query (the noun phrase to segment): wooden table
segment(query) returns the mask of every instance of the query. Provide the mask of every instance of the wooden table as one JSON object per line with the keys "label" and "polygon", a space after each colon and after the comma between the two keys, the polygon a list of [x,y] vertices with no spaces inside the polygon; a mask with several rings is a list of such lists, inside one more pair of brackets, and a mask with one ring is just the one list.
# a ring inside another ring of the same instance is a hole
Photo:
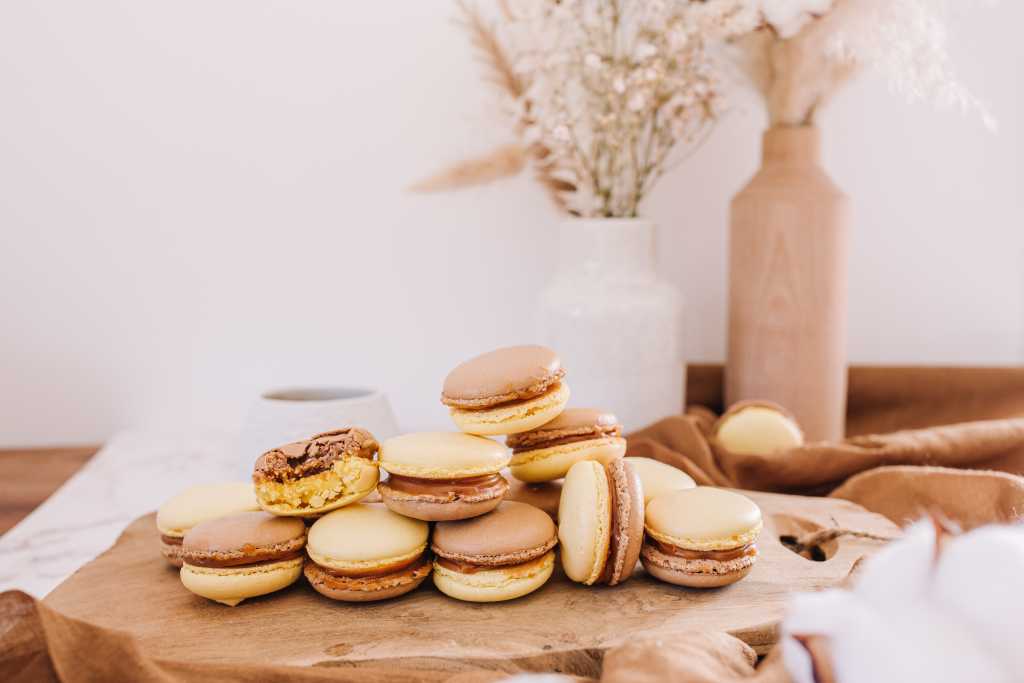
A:
{"label": "wooden table", "polygon": [[0,534],[4,533],[20,521],[47,498],[90,459],[99,450],[98,446],[0,450]]}

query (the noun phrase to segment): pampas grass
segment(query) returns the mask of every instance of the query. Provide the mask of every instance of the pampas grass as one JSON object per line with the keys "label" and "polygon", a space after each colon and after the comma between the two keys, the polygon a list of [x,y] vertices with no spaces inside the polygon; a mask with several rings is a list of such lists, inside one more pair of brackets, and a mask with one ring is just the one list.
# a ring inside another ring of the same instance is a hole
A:
{"label": "pampas grass", "polygon": [[[505,145],[475,158],[457,162],[415,183],[410,187],[410,191],[429,192],[461,189],[485,184],[521,173],[528,159],[533,159],[534,176],[556,208],[564,212],[568,210],[564,194],[574,192],[576,186],[565,180],[554,177],[549,161],[550,149],[539,143]],[[527,85],[514,68],[512,61],[499,40],[495,28],[487,22],[475,7],[464,0],[458,0],[457,5],[460,14],[459,22],[469,36],[477,57],[484,67],[484,80],[496,87],[510,101],[523,101]],[[516,128],[520,136],[530,121],[528,110]],[[511,18],[511,11],[503,1],[500,5],[504,17]]]}

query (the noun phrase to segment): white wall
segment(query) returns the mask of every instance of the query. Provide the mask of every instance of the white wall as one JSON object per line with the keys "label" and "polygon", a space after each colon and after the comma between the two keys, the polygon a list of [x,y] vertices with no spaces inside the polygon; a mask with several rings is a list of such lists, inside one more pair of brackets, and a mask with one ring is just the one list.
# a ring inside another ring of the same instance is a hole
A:
{"label": "white wall", "polygon": [[[401,421],[410,429],[446,423],[436,394],[448,367],[471,353],[532,338],[532,306],[552,263],[556,216],[527,177],[452,196],[407,195],[402,187],[436,167],[508,138],[449,2],[366,3],[251,0],[53,0],[0,3],[0,445],[99,441],[125,426],[187,428],[199,423],[236,427],[251,398],[265,387],[306,383],[379,385],[391,393]],[[1021,126],[1024,4],[1007,2],[964,18],[956,30],[958,71],[990,103],[1003,125],[997,137],[956,114],[905,104],[878,81],[865,79],[840,96],[825,117],[827,164],[836,179],[857,201],[858,222],[853,241],[850,343],[852,361],[911,363],[1011,363],[1020,361],[1024,215]],[[747,104],[724,121],[710,143],[662,184],[645,209],[662,227],[661,267],[688,294],[691,358],[719,361],[724,349],[725,222],[728,199],[756,168],[761,114]]]}

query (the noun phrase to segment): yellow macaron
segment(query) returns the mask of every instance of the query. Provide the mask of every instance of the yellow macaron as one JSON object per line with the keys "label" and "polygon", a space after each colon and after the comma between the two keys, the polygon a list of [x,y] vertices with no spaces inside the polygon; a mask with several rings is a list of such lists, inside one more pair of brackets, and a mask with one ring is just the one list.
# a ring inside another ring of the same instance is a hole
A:
{"label": "yellow macaron", "polygon": [[411,592],[430,575],[431,563],[426,553],[430,526],[425,522],[398,515],[380,504],[357,503],[329,513],[315,522],[309,531],[306,549],[310,559],[305,568],[305,575],[315,590],[332,599],[353,602],[377,601]]}
{"label": "yellow macaron", "polygon": [[765,401],[743,401],[735,404],[715,422],[712,431],[714,439],[719,446],[732,453],[743,455],[767,455],[802,446],[804,442],[803,432],[793,416],[777,404]]}
{"label": "yellow macaron", "polygon": [[162,505],[157,512],[156,524],[161,536],[160,548],[163,555],[172,566],[182,567],[181,555],[182,541],[187,532],[199,523],[240,512],[260,510],[251,482],[228,482],[190,487]]}
{"label": "yellow macaron", "polygon": [[508,483],[499,473],[509,462],[510,454],[502,444],[487,438],[458,432],[424,432],[401,435],[385,441],[380,449],[380,465],[390,476],[377,487],[385,505],[398,514],[426,521],[441,521],[463,519],[483,514],[495,508],[508,491]]}
{"label": "yellow macaron", "polygon": [[504,435],[525,432],[551,421],[563,411],[569,399],[570,390],[563,380],[565,373],[557,353],[543,346],[528,345],[502,348],[473,358],[457,366],[445,379],[441,401],[449,407],[452,420],[463,432],[480,435]]}
{"label": "yellow macaron", "polygon": [[605,463],[623,456],[626,450],[626,441],[621,436],[622,428],[614,414],[602,410],[583,408],[568,408],[551,421],[529,431],[510,435],[505,442],[513,451],[513,457],[510,463],[510,472],[519,480],[531,483],[550,481],[564,477],[574,464],[582,460],[593,460]]}
{"label": "yellow macaron", "polygon": [[631,463],[639,476],[643,487],[645,502],[649,504],[652,499],[670,491],[690,489],[697,486],[692,478],[680,469],[651,458],[630,456],[623,459],[627,462]]}
{"label": "yellow macaron", "polygon": [[642,549],[641,560],[648,573],[666,582],[689,587],[717,587],[736,582],[746,576],[753,568],[757,557],[756,541],[763,527],[762,515],[758,506],[746,496],[728,490],[711,487],[697,487],[691,489],[672,491],[654,498],[646,509],[645,528],[648,537]]}

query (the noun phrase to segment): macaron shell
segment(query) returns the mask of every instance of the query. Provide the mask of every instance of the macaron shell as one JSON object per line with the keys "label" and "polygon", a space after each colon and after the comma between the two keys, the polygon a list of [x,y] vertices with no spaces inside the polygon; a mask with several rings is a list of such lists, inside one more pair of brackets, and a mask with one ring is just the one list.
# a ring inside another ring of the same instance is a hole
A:
{"label": "macaron shell", "polygon": [[509,401],[525,394],[532,395],[538,392],[547,382],[556,380],[562,373],[559,356],[551,348],[535,345],[523,345],[502,348],[482,354],[464,362],[451,371],[445,379],[442,391],[442,400],[486,404],[492,401]]}
{"label": "macaron shell", "polygon": [[380,491],[384,504],[395,513],[418,520],[433,522],[460,520],[476,517],[490,512],[500,504],[504,497],[504,491],[492,498],[474,501],[468,501],[463,499],[446,502],[437,502],[422,498],[418,499],[402,494],[397,494],[387,487],[380,487]]}
{"label": "macaron shell", "polygon": [[498,473],[507,465],[511,455],[503,445],[495,441],[478,436],[456,432],[422,432],[407,434],[385,440],[380,449],[380,466],[387,472],[404,476],[429,479],[463,478]]}
{"label": "macaron shell", "polygon": [[562,489],[562,481],[545,482],[536,484],[530,484],[511,478],[509,491],[506,495],[505,500],[525,503],[541,509],[557,523],[558,510]]}
{"label": "macaron shell", "polygon": [[695,481],[682,470],[652,458],[630,456],[623,459],[627,462],[631,463],[641,480],[644,493],[645,503],[649,503],[652,499],[670,491],[690,489],[696,487]]}
{"label": "macaron shell", "polygon": [[626,450],[626,440],[620,437],[605,437],[595,439],[575,442],[524,452],[513,456],[509,466],[513,476],[522,481],[530,483],[539,483],[563,478],[575,463],[584,460],[592,460],[604,464],[622,457]]}
{"label": "macaron shell", "polygon": [[609,585],[614,586],[630,578],[639,560],[644,537],[644,516],[645,506],[641,481],[631,464],[622,460],[616,460],[605,467],[613,492],[613,509],[612,522],[614,526],[610,542],[605,578],[605,582]]}
{"label": "macaron shell", "polygon": [[294,583],[302,574],[303,558],[299,557],[275,563],[227,568],[212,568],[183,565],[180,574],[182,583],[190,591],[202,597],[234,607],[243,600],[277,591]]}
{"label": "macaron shell", "polygon": [[536,428],[556,418],[565,408],[571,393],[567,384],[563,381],[554,386],[546,393],[525,401],[479,410],[450,409],[451,418],[459,429],[469,434],[489,436],[494,435],[507,435],[528,431]]}
{"label": "macaron shell", "polygon": [[180,543],[174,544],[161,541],[160,546],[161,553],[170,565],[179,568],[183,566],[182,550],[182,546]]}
{"label": "macaron shell", "polygon": [[435,586],[443,593],[455,599],[472,602],[495,602],[509,600],[524,596],[538,589],[548,581],[553,573],[555,552],[551,551],[542,557],[524,565],[516,565],[479,571],[471,574],[456,572],[439,565],[435,561],[433,576]]}
{"label": "macaron shell", "polygon": [[691,489],[670,492],[654,498],[647,507],[645,525],[647,533],[655,539],[681,548],[695,550],[723,550],[741,547],[755,541],[763,526],[761,511],[755,503],[745,496],[728,490],[703,486]]}
{"label": "macaron shell", "polygon": [[714,427],[714,437],[718,445],[732,453],[744,455],[768,455],[804,445],[804,435],[795,420],[780,406],[765,402],[745,402],[735,405],[718,420]]}
{"label": "macaron shell", "polygon": [[[756,561],[756,557],[730,563],[712,560],[701,560],[698,564],[705,565],[702,571],[690,571],[686,570],[695,562],[667,555],[658,550],[654,545],[648,543],[643,546],[641,557],[642,564],[648,573],[658,579],[671,584],[695,588],[714,588],[729,585],[746,577],[752,570]],[[712,566],[714,570],[707,570]]]}
{"label": "macaron shell", "polygon": [[335,577],[324,571],[313,562],[307,562],[303,571],[311,586],[320,594],[331,599],[348,602],[368,602],[388,599],[409,593],[423,583],[431,573],[432,563],[427,559],[423,564],[414,567],[411,571],[397,572],[391,575],[352,580]]}
{"label": "macaron shell", "polygon": [[446,558],[480,564],[504,564],[529,561],[550,550],[556,538],[557,530],[550,517],[540,509],[523,503],[505,501],[488,514],[462,521],[440,522],[435,527],[431,545],[435,553]]}
{"label": "macaron shell", "polygon": [[157,512],[156,525],[161,534],[169,536],[182,536],[195,525],[208,520],[240,512],[259,510],[259,506],[251,482],[228,482],[190,487],[165,503]]}
{"label": "macaron shell", "polygon": [[183,552],[211,558],[227,555],[250,554],[255,550],[274,548],[300,549],[305,540],[306,527],[300,520],[278,517],[261,512],[245,512],[206,521],[195,526],[185,537],[182,544]]}
{"label": "macaron shell", "polygon": [[255,485],[260,508],[277,516],[290,516],[307,518],[316,517],[359,501],[374,491],[379,479],[379,471],[376,463],[361,457],[346,457],[334,462],[330,470],[289,482],[263,481]]}
{"label": "macaron shell", "polygon": [[419,555],[426,549],[430,526],[425,522],[413,519],[397,514],[380,504],[357,503],[329,513],[316,521],[309,530],[306,549],[311,559],[319,565],[333,569],[346,570],[369,570],[410,560]]}
{"label": "macaron shell", "polygon": [[608,478],[604,466],[592,461],[581,461],[572,466],[564,481],[559,508],[559,522],[558,535],[561,548],[560,554],[563,568],[567,576],[573,581],[591,584],[599,579],[606,563],[610,541],[612,514]]}

